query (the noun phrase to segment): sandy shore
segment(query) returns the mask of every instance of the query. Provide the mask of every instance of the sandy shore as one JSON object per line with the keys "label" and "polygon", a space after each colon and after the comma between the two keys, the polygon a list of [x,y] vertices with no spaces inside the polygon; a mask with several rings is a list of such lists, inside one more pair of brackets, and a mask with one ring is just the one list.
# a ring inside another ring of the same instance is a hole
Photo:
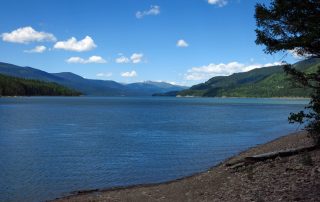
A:
{"label": "sandy shore", "polygon": [[55,200],[60,202],[67,201],[136,201],[140,202],[149,201],[234,201],[304,201],[320,201],[320,149],[287,157],[283,157],[256,163],[236,168],[227,167],[227,165],[249,156],[280,150],[300,147],[311,146],[312,142],[304,132],[300,132],[282,137],[268,143],[255,147],[243,152],[238,155],[227,160],[205,172],[181,179],[161,184],[135,186],[129,187],[85,192]]}

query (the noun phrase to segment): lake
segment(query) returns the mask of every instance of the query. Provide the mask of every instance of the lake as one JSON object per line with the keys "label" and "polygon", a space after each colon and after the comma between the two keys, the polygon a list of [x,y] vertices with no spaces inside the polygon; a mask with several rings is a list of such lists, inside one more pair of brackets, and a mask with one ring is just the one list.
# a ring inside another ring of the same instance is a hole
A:
{"label": "lake", "polygon": [[204,171],[225,159],[245,149],[271,140],[299,129],[297,125],[288,125],[287,118],[289,113],[301,110],[308,100],[274,99],[217,98],[179,98],[145,97],[135,98],[117,97],[19,97],[17,98],[0,98],[0,201],[43,201],[67,195],[72,191],[138,184],[162,182],[190,175],[199,172]]}

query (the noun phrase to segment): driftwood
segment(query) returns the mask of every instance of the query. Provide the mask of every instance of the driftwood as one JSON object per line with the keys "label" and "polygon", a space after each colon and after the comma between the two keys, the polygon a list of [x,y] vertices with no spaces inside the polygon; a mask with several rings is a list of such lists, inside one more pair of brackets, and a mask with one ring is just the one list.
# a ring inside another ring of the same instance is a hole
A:
{"label": "driftwood", "polygon": [[263,161],[270,159],[274,159],[278,157],[285,157],[294,155],[305,152],[312,151],[319,148],[319,146],[313,146],[309,147],[302,147],[293,149],[283,150],[265,153],[251,156],[249,156],[234,162],[226,164],[226,166],[231,168],[233,169],[251,164],[258,162]]}

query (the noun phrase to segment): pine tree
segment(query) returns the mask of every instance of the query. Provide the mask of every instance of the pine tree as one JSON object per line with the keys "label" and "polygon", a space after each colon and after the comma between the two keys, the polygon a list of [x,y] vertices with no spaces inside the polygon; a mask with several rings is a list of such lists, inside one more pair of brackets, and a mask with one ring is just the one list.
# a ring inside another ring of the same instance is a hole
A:
{"label": "pine tree", "polygon": [[[269,6],[262,4],[257,4],[256,6],[255,15],[257,27],[256,32],[257,36],[256,40],[256,44],[265,46],[265,52],[268,54],[272,54],[280,51],[284,52],[289,51],[306,58],[316,57],[320,57],[320,0],[273,0]],[[303,111],[296,113],[291,113],[288,119],[290,123],[306,123],[306,129],[317,145],[320,145],[320,65],[315,73],[307,73],[296,70],[289,64],[284,66],[285,72],[291,77],[294,84],[301,87],[306,87],[312,89],[310,102]]]}

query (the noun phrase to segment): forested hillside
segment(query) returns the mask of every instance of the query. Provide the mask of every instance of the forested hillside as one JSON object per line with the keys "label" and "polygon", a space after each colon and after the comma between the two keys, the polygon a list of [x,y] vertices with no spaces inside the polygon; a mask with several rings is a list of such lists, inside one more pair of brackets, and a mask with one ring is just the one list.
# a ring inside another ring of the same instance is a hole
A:
{"label": "forested hillside", "polygon": [[[282,66],[276,66],[272,67],[267,67],[256,69],[246,72],[233,74],[229,76],[224,76],[214,77],[204,83],[193,86],[190,89],[178,92],[177,95],[184,96],[218,97],[291,97],[309,97],[310,93],[310,89],[300,88],[293,86],[289,77],[284,72]],[[314,72],[320,64],[320,58],[314,58],[307,60],[295,63],[294,68],[306,72]]]}
{"label": "forested hillside", "polygon": [[55,83],[46,82],[37,80],[25,79],[8,76],[1,74],[0,75],[0,96],[77,96],[81,95],[81,93],[76,91],[57,84]]}

